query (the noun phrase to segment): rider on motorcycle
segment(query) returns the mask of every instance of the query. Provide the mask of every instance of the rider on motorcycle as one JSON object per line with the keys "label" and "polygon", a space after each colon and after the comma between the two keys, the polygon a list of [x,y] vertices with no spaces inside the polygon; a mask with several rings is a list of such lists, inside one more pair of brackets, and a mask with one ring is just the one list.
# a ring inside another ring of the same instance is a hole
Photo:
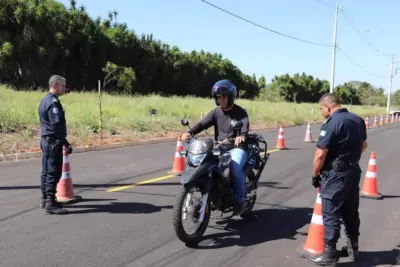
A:
{"label": "rider on motorcycle", "polygon": [[[225,79],[215,83],[212,89],[212,96],[214,99],[217,107],[211,111],[187,133],[182,134],[182,139],[185,141],[191,136],[198,134],[202,131],[214,126],[214,140],[223,141],[228,138],[233,137],[234,133],[233,127],[231,125],[231,120],[241,121],[243,122],[243,126],[240,132],[240,136],[236,136],[235,143],[236,146],[245,141],[245,139],[249,131],[249,122],[248,115],[245,109],[234,103],[236,98],[237,93],[236,86],[229,80]],[[229,151],[232,159],[232,175],[236,198],[234,209],[234,215],[241,215],[244,209],[245,189],[245,177],[243,169],[247,159],[247,153],[244,149],[238,148],[234,148]]]}

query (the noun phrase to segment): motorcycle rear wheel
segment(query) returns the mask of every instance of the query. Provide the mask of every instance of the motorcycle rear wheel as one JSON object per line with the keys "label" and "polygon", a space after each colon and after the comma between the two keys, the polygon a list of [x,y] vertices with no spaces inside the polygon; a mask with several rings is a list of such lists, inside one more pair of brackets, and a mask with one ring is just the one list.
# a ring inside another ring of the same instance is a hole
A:
{"label": "motorcycle rear wheel", "polygon": [[[205,210],[203,221],[197,229],[194,234],[188,234],[185,230],[183,226],[182,218],[183,212],[183,205],[184,207],[186,197],[191,190],[199,186],[195,184],[191,185],[193,186],[187,187],[182,187],[181,191],[177,194],[173,212],[173,226],[177,236],[183,243],[188,244],[193,244],[198,243],[206,230],[207,229],[211,213],[210,204],[209,198],[207,204]],[[200,207],[195,205],[196,210],[200,211]],[[203,193],[199,187],[201,192],[203,197]]]}
{"label": "motorcycle rear wheel", "polygon": [[[257,193],[250,198],[249,203],[246,203],[245,209],[243,213],[240,216],[240,217],[245,218],[251,214],[257,200]],[[255,175],[254,172],[252,172],[247,176],[248,181],[254,177],[255,179]],[[255,191],[258,187],[256,183],[254,186]]]}

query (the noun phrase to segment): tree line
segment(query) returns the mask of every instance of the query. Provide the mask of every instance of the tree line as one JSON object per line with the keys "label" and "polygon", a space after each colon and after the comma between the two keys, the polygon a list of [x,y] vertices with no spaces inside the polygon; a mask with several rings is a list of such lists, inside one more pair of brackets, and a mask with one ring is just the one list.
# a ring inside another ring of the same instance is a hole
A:
{"label": "tree line", "polygon": [[[321,80],[310,75],[297,73],[292,76],[288,74],[276,76],[272,79],[271,83],[267,84],[264,77],[261,77],[258,82],[260,89],[259,98],[275,102],[279,101],[298,102],[296,103],[307,102],[316,103],[322,95],[329,92],[330,84],[327,80]],[[360,105],[369,105],[386,106],[387,102],[387,95],[383,88],[378,88],[367,82],[355,81],[350,81],[335,87],[334,90],[335,94],[339,96],[343,104]],[[400,105],[400,89],[391,94],[391,105]]]}
{"label": "tree line", "polygon": [[[152,34],[137,34],[124,23],[116,23],[117,12],[110,12],[107,18],[91,18],[83,6],[78,7],[75,1],[71,0],[69,8],[54,0],[0,0],[0,83],[9,84],[19,89],[37,90],[41,88],[46,88],[49,76],[56,73],[68,78],[68,87],[76,91],[90,91],[96,88],[98,80],[101,80],[106,91],[112,93],[136,95],[150,94],[209,97],[213,83],[222,78],[228,78],[236,84],[241,98],[252,99],[258,98],[274,101],[315,102],[325,92],[329,92],[329,82],[304,74],[275,76],[268,85],[264,76],[257,79],[255,74],[249,75],[244,73],[228,59],[224,58],[221,53],[210,53],[203,50],[199,51],[183,52],[176,46],[169,45],[153,38]],[[350,82],[335,88],[345,103],[360,104],[383,104],[384,99],[383,89],[376,88],[365,82]]]}

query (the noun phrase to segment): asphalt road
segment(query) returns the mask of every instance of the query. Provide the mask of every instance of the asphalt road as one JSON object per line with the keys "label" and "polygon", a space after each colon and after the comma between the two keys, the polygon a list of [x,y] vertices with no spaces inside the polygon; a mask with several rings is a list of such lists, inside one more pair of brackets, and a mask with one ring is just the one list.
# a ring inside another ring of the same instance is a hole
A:
{"label": "asphalt road", "polygon": [[[317,192],[310,184],[310,176],[315,145],[303,142],[306,126],[293,128],[285,128],[285,141],[289,150],[273,152],[261,179],[257,204],[254,209],[256,216],[250,220],[234,219],[227,221],[212,219],[203,241],[195,248],[188,248],[176,238],[173,231],[171,214],[176,194],[180,189],[179,178],[166,176],[166,172],[171,170],[176,143],[172,143],[76,154],[70,156],[75,193],[83,197],[83,201],[68,207],[70,214],[65,216],[45,216],[39,207],[39,189],[40,159],[0,163],[0,266],[61,266],[131,267],[228,266],[283,266],[287,267],[310,266],[305,260],[298,257],[296,251],[305,241]],[[357,265],[342,263],[337,266],[390,266],[400,239],[399,209],[400,187],[397,173],[400,154],[398,136],[400,122],[368,131],[370,144],[361,161],[364,177],[371,151],[377,152],[379,191],[385,196],[384,200],[361,199],[360,213],[361,217],[361,235],[360,240],[363,262]],[[264,133],[271,149],[275,148],[277,134],[276,130]],[[126,188],[117,188],[160,177],[158,181]],[[319,125],[312,125],[313,139],[318,137]],[[115,188],[115,192],[107,192]]]}

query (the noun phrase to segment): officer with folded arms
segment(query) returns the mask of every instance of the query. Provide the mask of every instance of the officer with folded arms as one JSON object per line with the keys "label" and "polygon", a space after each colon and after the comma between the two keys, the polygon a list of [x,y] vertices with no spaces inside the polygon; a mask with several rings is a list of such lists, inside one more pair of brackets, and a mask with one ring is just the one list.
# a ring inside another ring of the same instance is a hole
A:
{"label": "officer with folded arms", "polygon": [[57,185],[62,175],[63,153],[63,146],[65,146],[67,154],[72,154],[72,148],[66,138],[67,136],[67,130],[64,110],[58,97],[66,93],[66,79],[58,75],[52,75],[49,80],[49,91],[47,95],[42,98],[38,109],[38,113],[40,121],[40,130],[41,136],[40,145],[42,152],[41,193],[42,191],[41,208],[44,208],[44,213],[60,215],[69,213],[68,211],[62,208],[60,203],[56,202],[56,191]]}
{"label": "officer with folded arms", "polygon": [[340,236],[340,231],[341,219],[343,219],[347,237],[347,246],[350,260],[356,261],[359,257],[358,248],[358,242],[360,222],[359,213],[359,184],[362,172],[359,163],[361,155],[367,146],[367,134],[364,120],[358,116],[341,107],[339,100],[334,94],[329,93],[322,96],[319,102],[322,115],[327,119],[321,129],[314,158],[312,177],[312,183],[315,188],[320,187],[320,195],[322,202],[322,208],[324,228],[324,252],[320,255],[308,257],[308,260],[312,263],[319,266],[336,266],[337,260],[336,244]]}

